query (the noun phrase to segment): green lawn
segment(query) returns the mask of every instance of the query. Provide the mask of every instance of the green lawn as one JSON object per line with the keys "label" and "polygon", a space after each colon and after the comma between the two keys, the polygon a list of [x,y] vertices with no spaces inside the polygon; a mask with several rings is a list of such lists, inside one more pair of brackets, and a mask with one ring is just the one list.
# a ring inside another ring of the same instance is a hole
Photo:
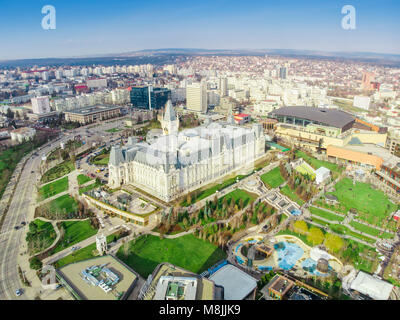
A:
{"label": "green lawn", "polygon": [[89,191],[93,189],[95,189],[101,186],[102,186],[102,184],[97,182],[96,180],[95,182],[79,189],[79,194],[81,195],[85,192]]}
{"label": "green lawn", "polygon": [[312,216],[312,221],[320,224],[321,225],[329,227],[332,231],[342,235],[348,235],[358,239],[363,240],[370,243],[375,243],[375,240],[367,236],[365,236],[351,230],[347,227],[343,225],[332,223],[327,222],[319,219]]}
{"label": "green lawn", "polygon": [[41,183],[46,183],[52,181],[72,172],[75,168],[73,163],[69,160],[65,161],[54,167],[45,172],[41,179]]}
{"label": "green lawn", "polygon": [[334,224],[330,224],[329,226],[331,230],[339,234],[352,236],[359,239],[363,240],[370,243],[374,243],[377,241],[367,236],[365,236],[351,230],[345,226],[344,225]]}
{"label": "green lawn", "polygon": [[77,177],[78,184],[80,185],[85,184],[85,183],[90,181],[93,180],[92,178],[88,177],[89,176],[83,174],[79,174]]}
{"label": "green lawn", "polygon": [[226,200],[229,205],[232,200],[235,201],[235,204],[239,204],[240,199],[243,199],[243,207],[247,206],[248,205],[250,201],[254,201],[257,197],[257,195],[246,191],[241,189],[237,189],[233,191],[232,191],[219,199],[219,203],[222,203],[224,198],[228,199]]}
{"label": "green lawn", "polygon": [[98,155],[91,160],[91,163],[98,165],[108,165],[109,161],[109,159],[110,153],[104,153],[106,154],[102,154]]}
{"label": "green lawn", "polygon": [[63,250],[71,246],[96,234],[98,230],[92,227],[89,220],[85,220],[83,221],[65,221],[60,223],[60,229],[64,227],[65,233],[63,238],[57,245],[54,249],[52,253],[53,254]]}
{"label": "green lawn", "polygon": [[262,181],[270,187],[272,188],[276,188],[282,184],[285,181],[280,172],[280,168],[278,166],[270,171],[264,174],[260,177]]}
{"label": "green lawn", "polygon": [[64,178],[58,180],[47,184],[40,188],[39,191],[39,199],[40,201],[48,198],[53,196],[57,194],[68,190],[69,183],[68,182],[68,177],[64,177]]}
{"label": "green lawn", "polygon": [[[192,203],[194,203],[216,193],[217,190],[220,191],[234,184],[237,180],[239,181],[248,176],[249,175],[240,175],[233,177],[226,180],[222,183],[221,184],[213,185],[212,187],[202,190],[198,190],[194,191],[198,193],[196,198],[192,197]],[[190,205],[190,202],[188,205],[187,200],[188,199],[183,200],[180,205],[185,207]],[[194,194],[193,191],[192,194]]]}
{"label": "green lawn", "polygon": [[355,221],[351,221],[350,224],[352,227],[364,233],[366,233],[370,235],[382,238],[389,239],[394,238],[394,235],[390,233],[384,232],[381,236],[381,231],[372,227],[371,227]]}
{"label": "green lawn", "polygon": [[113,128],[111,129],[105,130],[106,132],[113,133],[121,131],[121,129],[119,128]]}
{"label": "green lawn", "polygon": [[74,212],[78,209],[78,205],[74,198],[73,198],[68,194],[61,196],[53,200],[48,203],[51,212],[67,213]]}
{"label": "green lawn", "polygon": [[[63,266],[71,263],[89,259],[94,257],[96,256],[92,253],[96,250],[96,244],[95,242],[91,244],[72,253],[71,254],[64,257],[56,262],[55,265],[56,268],[60,268]],[[110,235],[106,237],[107,241],[107,243],[111,243],[114,237],[114,235]]]}
{"label": "green lawn", "polygon": [[162,239],[151,235],[143,236],[131,242],[130,243],[130,254],[126,257],[123,252],[122,246],[117,253],[117,257],[123,261],[145,278],[152,273],[156,266],[163,262],[168,262],[193,272],[200,273],[210,267],[217,262],[227,257],[226,253],[216,246],[203,240],[196,238],[194,235],[190,234],[174,239]]}
{"label": "green lawn", "polygon": [[304,204],[304,202],[293,190],[292,191],[288,185],[285,185],[280,191],[280,192],[288,197],[293,201],[294,201],[300,205],[300,206]]}
{"label": "green lawn", "polygon": [[[353,208],[360,212],[367,214],[364,218],[367,221],[371,224],[377,225],[391,213],[397,209],[397,206],[390,201],[387,196],[381,190],[373,189],[370,184],[358,182],[354,185],[352,180],[348,178],[344,178],[335,185],[335,190],[332,194],[336,196],[341,204],[348,210]],[[359,213],[359,218],[363,218]]]}
{"label": "green lawn", "polygon": [[51,223],[44,221],[40,219],[36,219],[29,224],[29,230],[26,236],[26,240],[28,244],[28,250],[30,255],[38,253],[46,249],[53,243],[56,238],[56,234],[54,229]]}
{"label": "green lawn", "polygon": [[344,220],[344,217],[326,211],[315,207],[310,207],[309,209],[312,214],[315,215],[316,215],[331,221],[338,221],[340,222]]}
{"label": "green lawn", "polygon": [[299,150],[296,151],[296,156],[302,158],[315,169],[317,169],[323,166],[327,168],[333,172],[337,172],[338,173],[344,170],[341,168],[336,164],[326,161],[319,160],[315,158],[310,156],[304,152]]}

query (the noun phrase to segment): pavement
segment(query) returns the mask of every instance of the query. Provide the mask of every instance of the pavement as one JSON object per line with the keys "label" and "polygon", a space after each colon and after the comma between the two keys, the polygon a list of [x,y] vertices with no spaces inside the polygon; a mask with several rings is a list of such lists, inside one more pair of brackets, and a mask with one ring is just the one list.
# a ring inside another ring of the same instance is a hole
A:
{"label": "pavement", "polygon": [[[81,127],[67,133],[63,134],[58,138],[33,151],[38,153],[38,157],[31,154],[26,157],[27,161],[21,173],[20,179],[16,185],[18,175],[22,167],[23,159],[17,166],[2,198],[0,201],[0,216],[5,215],[3,223],[0,230],[0,300],[22,300],[27,299],[32,300],[39,295],[43,299],[69,299],[64,290],[49,291],[43,289],[35,271],[30,269],[25,238],[28,227],[26,226],[15,231],[14,226],[21,226],[22,221],[28,222],[33,220],[37,197],[36,192],[33,192],[35,186],[39,180],[40,176],[40,172],[41,156],[48,153],[55,148],[62,142],[66,142],[77,135],[81,135],[82,139],[91,144],[93,142],[102,138],[108,142],[114,136],[118,137],[118,133],[104,133],[103,130],[110,129],[116,127],[122,127],[125,119],[121,118],[114,122],[109,122],[93,128]],[[23,285],[18,272],[19,265],[25,277],[31,283],[31,287],[27,287]],[[15,291],[22,288],[23,294],[19,297],[15,296]],[[11,199],[10,205],[6,213],[5,211],[9,199]],[[74,192],[77,189],[73,182],[71,186]],[[16,191],[13,193],[14,186]],[[89,131],[90,137],[87,136]]]}

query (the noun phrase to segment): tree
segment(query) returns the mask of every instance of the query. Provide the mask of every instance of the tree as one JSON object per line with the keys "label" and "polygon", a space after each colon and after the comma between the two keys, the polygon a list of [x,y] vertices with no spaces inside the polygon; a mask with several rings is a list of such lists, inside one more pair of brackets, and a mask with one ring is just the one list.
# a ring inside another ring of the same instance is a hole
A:
{"label": "tree", "polygon": [[295,221],[293,226],[294,230],[294,232],[305,235],[308,233],[308,228],[307,223],[303,220],[297,220],[299,221]]}
{"label": "tree", "polygon": [[320,228],[315,227],[311,227],[308,234],[307,239],[310,243],[311,242],[314,246],[323,243],[324,239],[324,235]]}
{"label": "tree", "polygon": [[34,270],[38,270],[42,268],[42,263],[39,258],[35,256],[36,257],[31,258],[30,261],[30,268]]}
{"label": "tree", "polygon": [[343,246],[344,244],[343,240],[339,236],[329,233],[325,235],[325,240],[324,244],[327,248],[330,251],[335,253],[339,251]]}

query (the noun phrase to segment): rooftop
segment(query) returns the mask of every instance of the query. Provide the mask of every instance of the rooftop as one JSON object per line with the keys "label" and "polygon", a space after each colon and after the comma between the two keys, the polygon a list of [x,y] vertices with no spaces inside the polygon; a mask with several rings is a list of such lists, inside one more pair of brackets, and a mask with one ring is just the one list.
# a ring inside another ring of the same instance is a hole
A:
{"label": "rooftop", "polygon": [[255,289],[257,285],[257,281],[252,277],[238,268],[232,265],[228,264],[221,268],[212,275],[209,279],[215,282],[215,284],[224,287],[224,300],[243,300]]}
{"label": "rooftop", "polygon": [[271,289],[275,291],[276,292],[278,292],[283,296],[287,293],[294,284],[293,281],[292,281],[285,277],[284,276],[276,275],[270,282],[268,285],[268,289]]}
{"label": "rooftop", "polygon": [[172,282],[183,282],[192,283],[192,287],[186,287],[184,293],[186,300],[214,300],[216,291],[217,291],[213,282],[206,278],[202,278],[194,273],[168,263],[163,263],[158,265],[153,272],[151,286],[155,288],[154,293],[144,297],[144,300],[155,299],[164,300],[163,292],[167,293],[168,286],[161,285],[160,283],[168,284],[172,280]]}
{"label": "rooftop", "polygon": [[74,109],[67,111],[65,111],[65,113],[69,113],[83,115],[87,115],[94,114],[100,112],[108,111],[122,108],[120,106],[110,105],[94,105],[96,106],[91,106],[80,108]]}
{"label": "rooftop", "polygon": [[[115,257],[109,255],[94,258],[69,264],[57,270],[58,274],[79,297],[84,300],[116,300],[119,293],[124,293],[129,292],[138,276],[128,267]],[[112,291],[107,293],[97,286],[91,285],[83,280],[81,275],[81,271],[91,267],[94,265],[105,265],[111,271],[118,276],[119,282],[114,286]]]}
{"label": "rooftop", "polygon": [[357,276],[352,282],[350,288],[368,296],[376,300],[388,300],[391,292],[394,286],[387,282],[376,278],[364,272],[360,271]]}
{"label": "rooftop", "polygon": [[272,111],[270,114],[274,116],[289,116],[309,120],[313,122],[321,123],[333,127],[342,128],[348,124],[354,122],[355,118],[350,114],[336,109],[318,108],[302,106],[287,106]]}

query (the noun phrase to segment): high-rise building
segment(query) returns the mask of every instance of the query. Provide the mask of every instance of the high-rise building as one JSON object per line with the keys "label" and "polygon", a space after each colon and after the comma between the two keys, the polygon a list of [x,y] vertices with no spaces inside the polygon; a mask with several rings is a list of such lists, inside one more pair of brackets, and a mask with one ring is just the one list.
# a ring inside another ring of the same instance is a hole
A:
{"label": "high-rise building", "polygon": [[43,96],[39,97],[33,98],[31,100],[33,113],[38,114],[40,114],[49,113],[50,111],[49,97],[47,96]]}
{"label": "high-rise building", "polygon": [[186,101],[187,109],[194,111],[203,113],[207,111],[207,95],[205,83],[203,81],[199,83],[193,83],[189,85],[187,85],[186,90]]}
{"label": "high-rise building", "polygon": [[160,109],[164,107],[167,102],[171,97],[171,90],[164,88],[154,88],[151,86],[144,86],[142,87],[132,87],[130,93],[130,100],[134,108],[151,110],[154,109]]}
{"label": "high-rise building", "polygon": [[219,80],[219,82],[220,96],[223,97],[228,95],[228,82],[226,77],[220,77]]}
{"label": "high-rise building", "polygon": [[370,72],[363,72],[362,81],[362,89],[365,90],[370,90],[372,89],[371,82],[374,81],[374,74]]}
{"label": "high-rise building", "polygon": [[282,79],[286,79],[287,77],[287,68],[285,67],[280,67],[279,72],[279,78]]}

